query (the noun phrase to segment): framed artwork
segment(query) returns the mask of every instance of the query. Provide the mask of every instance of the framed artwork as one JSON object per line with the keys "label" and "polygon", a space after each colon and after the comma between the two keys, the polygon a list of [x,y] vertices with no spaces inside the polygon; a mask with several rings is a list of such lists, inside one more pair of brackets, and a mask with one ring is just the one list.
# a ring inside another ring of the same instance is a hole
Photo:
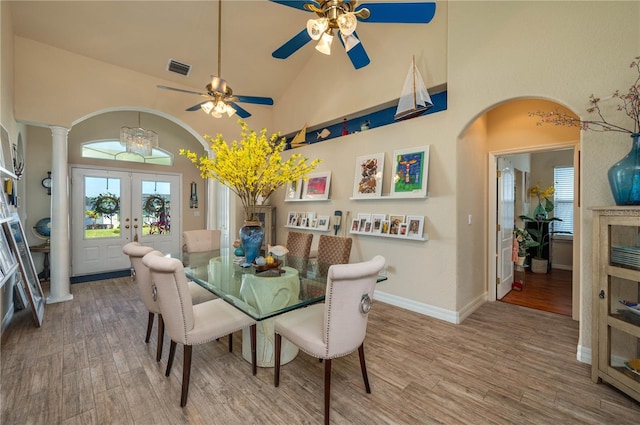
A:
{"label": "framed artwork", "polygon": [[329,228],[329,216],[318,216],[317,221],[317,229],[320,230],[328,230]]}
{"label": "framed artwork", "polygon": [[329,196],[331,177],[331,172],[324,172],[310,173],[307,180],[304,185],[302,199],[327,200]]}
{"label": "framed artwork", "polygon": [[371,233],[372,229],[372,222],[370,221],[366,221],[365,224],[365,226],[363,230],[362,229],[360,230],[366,233]]}
{"label": "framed artwork", "polygon": [[399,150],[395,150],[393,163],[394,169],[391,184],[390,196],[403,197],[426,197],[428,171],[429,149],[429,145]]}
{"label": "framed artwork", "polygon": [[399,227],[398,234],[398,236],[405,237],[407,236],[407,223],[401,223]]}
{"label": "framed artwork", "polygon": [[412,238],[422,238],[423,233],[424,221],[424,216],[407,216],[406,220],[407,226],[407,237]]}
{"label": "framed artwork", "polygon": [[404,215],[390,215],[389,218],[389,234],[392,235],[397,235],[399,234],[399,230],[400,224],[404,222]]}
{"label": "framed artwork", "polygon": [[32,311],[33,316],[37,326],[41,326],[43,321],[45,300],[44,294],[41,287],[29,248],[27,244],[23,227],[16,213],[11,220],[3,223],[3,229],[12,251],[14,252],[17,258],[22,279]]}
{"label": "framed artwork", "polygon": [[292,226],[294,226],[296,222],[297,218],[297,212],[289,212],[288,215],[287,221],[287,225]]}
{"label": "framed artwork", "polygon": [[287,182],[285,186],[285,201],[297,200],[300,199],[303,183],[303,179],[299,179],[292,182]]}
{"label": "framed artwork", "polygon": [[359,232],[359,227],[360,223],[359,219],[355,218],[353,220],[352,218],[351,230],[352,234],[354,232]]}
{"label": "framed artwork", "polygon": [[389,234],[389,220],[382,220],[381,225],[381,229],[380,233],[383,234]]}
{"label": "framed artwork", "polygon": [[0,270],[3,275],[7,275],[14,266],[16,264],[16,260],[13,255],[9,244],[4,233],[0,237]]}
{"label": "framed artwork", "polygon": [[384,153],[362,156],[356,158],[353,194],[353,198],[363,198],[380,197],[382,192],[382,182],[384,163]]}
{"label": "framed artwork", "polygon": [[386,215],[382,214],[373,214],[371,220],[372,224],[372,228],[371,232],[374,233],[382,233],[382,222],[386,219]]}

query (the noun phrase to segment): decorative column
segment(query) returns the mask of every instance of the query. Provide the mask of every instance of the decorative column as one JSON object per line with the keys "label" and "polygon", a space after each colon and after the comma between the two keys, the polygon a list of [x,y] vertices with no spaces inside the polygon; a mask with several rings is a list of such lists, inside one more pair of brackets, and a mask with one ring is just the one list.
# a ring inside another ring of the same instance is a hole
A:
{"label": "decorative column", "polygon": [[70,197],[68,179],[68,143],[67,136],[69,129],[64,127],[56,126],[51,126],[52,136],[52,162],[51,219],[51,235],[50,242],[51,246],[50,259],[51,266],[50,285],[50,293],[46,303],[53,303],[71,300],[73,296],[70,292],[70,248],[69,209]]}

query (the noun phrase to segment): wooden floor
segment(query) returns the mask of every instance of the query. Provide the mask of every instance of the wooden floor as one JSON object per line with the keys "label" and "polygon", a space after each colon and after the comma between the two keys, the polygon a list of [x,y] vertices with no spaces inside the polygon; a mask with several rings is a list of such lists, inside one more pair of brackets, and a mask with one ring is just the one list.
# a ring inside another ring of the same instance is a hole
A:
{"label": "wooden floor", "polygon": [[525,285],[522,291],[512,290],[501,300],[508,303],[559,314],[571,317],[572,313],[572,271],[568,270],[553,269],[548,274],[540,274],[534,273],[528,270],[525,276]]}
{"label": "wooden floor", "polygon": [[[226,339],[195,347],[189,401],[184,410],[179,407],[182,348],[178,349],[171,377],[164,377],[167,348],[160,364],[155,361],[155,339],[149,344],[143,343],[147,314],[134,285],[127,277],[72,285],[73,301],[47,305],[43,328],[35,328],[29,311],[20,312],[4,334],[1,350],[1,421],[2,425],[51,424],[318,424],[322,423],[323,365],[303,353],[282,368],[280,388],[273,387],[273,369],[259,367],[257,376],[251,376],[250,365],[241,358],[241,337],[234,338],[234,353],[228,353]],[[590,366],[576,361],[578,323],[564,316],[498,302],[486,303],[458,326],[378,302],[372,308],[365,345],[372,395],[365,394],[356,353],[333,362],[331,423],[335,424],[639,424],[640,404],[607,385],[590,381]]]}

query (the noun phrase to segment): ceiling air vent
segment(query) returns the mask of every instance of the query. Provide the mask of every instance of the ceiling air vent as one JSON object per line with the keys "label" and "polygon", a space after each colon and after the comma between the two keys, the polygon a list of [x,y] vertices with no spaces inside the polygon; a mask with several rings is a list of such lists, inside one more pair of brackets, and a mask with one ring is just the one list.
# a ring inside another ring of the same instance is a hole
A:
{"label": "ceiling air vent", "polygon": [[189,75],[191,69],[191,65],[185,64],[177,61],[173,59],[170,59],[168,63],[167,70],[181,75],[188,76],[188,73]]}

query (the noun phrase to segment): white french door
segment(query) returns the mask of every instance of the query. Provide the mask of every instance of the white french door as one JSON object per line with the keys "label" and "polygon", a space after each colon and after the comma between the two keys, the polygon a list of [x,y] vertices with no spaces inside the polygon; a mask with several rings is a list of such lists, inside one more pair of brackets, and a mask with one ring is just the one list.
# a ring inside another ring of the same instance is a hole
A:
{"label": "white french door", "polygon": [[129,258],[122,253],[122,248],[127,242],[136,241],[166,253],[180,253],[181,208],[180,175],[156,174],[76,167],[71,170],[72,182],[71,227],[72,276],[76,276],[122,270],[130,267]]}
{"label": "white french door", "polygon": [[515,182],[514,169],[511,163],[508,159],[502,157],[498,159],[499,178],[497,182],[498,188],[497,214],[499,229],[497,233],[497,278],[496,299],[501,299],[512,289],[513,277],[513,263],[512,259],[513,239],[515,196]]}

